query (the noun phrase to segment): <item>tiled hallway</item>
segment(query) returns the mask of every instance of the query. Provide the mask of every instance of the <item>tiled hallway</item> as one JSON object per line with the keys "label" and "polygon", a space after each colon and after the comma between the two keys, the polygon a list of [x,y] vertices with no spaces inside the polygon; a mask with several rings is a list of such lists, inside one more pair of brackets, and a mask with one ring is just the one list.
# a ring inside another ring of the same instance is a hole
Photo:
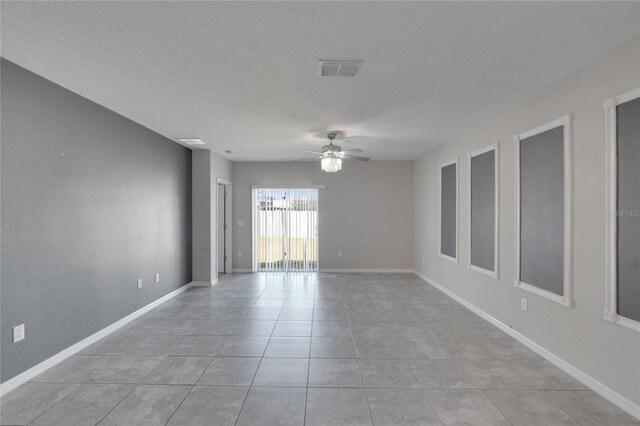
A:
{"label": "tiled hallway", "polygon": [[628,415],[465,308],[412,274],[248,274],[228,275],[212,288],[192,288],[4,397],[1,409],[2,425],[222,425],[424,425],[455,424],[490,425],[629,425],[638,423]]}

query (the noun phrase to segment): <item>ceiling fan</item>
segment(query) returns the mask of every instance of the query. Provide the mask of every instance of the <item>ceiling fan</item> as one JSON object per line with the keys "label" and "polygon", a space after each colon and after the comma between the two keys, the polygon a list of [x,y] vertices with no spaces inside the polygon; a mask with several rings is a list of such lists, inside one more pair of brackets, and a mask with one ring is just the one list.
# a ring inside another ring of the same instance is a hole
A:
{"label": "ceiling fan", "polygon": [[302,160],[300,161],[320,160],[322,170],[329,173],[334,173],[342,169],[342,160],[353,161],[369,161],[371,158],[366,157],[350,155],[354,153],[362,153],[363,151],[357,148],[352,149],[342,150],[340,146],[332,144],[336,138],[338,133],[336,132],[330,132],[325,135],[329,141],[329,144],[322,147],[321,152],[311,151],[304,151],[319,155],[316,157]]}

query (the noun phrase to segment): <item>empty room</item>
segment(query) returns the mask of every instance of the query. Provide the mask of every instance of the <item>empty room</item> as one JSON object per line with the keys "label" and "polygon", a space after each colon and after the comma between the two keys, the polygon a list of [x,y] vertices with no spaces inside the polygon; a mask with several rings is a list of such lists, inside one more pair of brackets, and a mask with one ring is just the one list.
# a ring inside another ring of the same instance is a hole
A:
{"label": "empty room", "polygon": [[640,1],[499,2],[470,1],[0,1],[0,425],[92,426],[403,425],[640,426]]}

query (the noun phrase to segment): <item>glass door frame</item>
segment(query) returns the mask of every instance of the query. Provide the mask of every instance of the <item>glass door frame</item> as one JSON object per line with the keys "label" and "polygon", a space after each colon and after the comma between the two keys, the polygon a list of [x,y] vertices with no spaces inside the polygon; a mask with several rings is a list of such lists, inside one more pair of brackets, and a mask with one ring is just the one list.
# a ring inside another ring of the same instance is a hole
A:
{"label": "glass door frame", "polygon": [[[293,189],[313,189],[318,190],[318,195],[316,199],[316,224],[315,228],[316,236],[316,269],[307,271],[297,270],[292,270],[289,265],[289,242],[286,237],[283,237],[284,265],[281,271],[270,271],[273,272],[287,273],[292,272],[319,272],[319,256],[319,190],[326,189],[326,185],[302,185],[298,186],[282,185],[252,185],[251,190],[252,204],[252,272],[268,272],[266,271],[260,271],[259,264],[259,241],[258,230],[259,232],[258,222],[259,218],[257,214],[258,210],[257,201],[257,189],[274,189],[287,191]],[[288,215],[284,221],[283,228],[287,229],[289,225],[289,220]]]}

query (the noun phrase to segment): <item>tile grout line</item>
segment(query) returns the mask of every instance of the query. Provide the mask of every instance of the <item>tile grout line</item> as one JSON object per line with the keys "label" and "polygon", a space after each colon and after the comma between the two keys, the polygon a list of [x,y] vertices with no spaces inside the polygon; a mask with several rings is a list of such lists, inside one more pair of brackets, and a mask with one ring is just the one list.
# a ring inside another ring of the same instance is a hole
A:
{"label": "tile grout line", "polygon": [[[544,399],[549,402],[554,406],[559,409],[575,421],[580,425],[584,424],[581,422],[556,404],[557,403],[554,403],[553,399],[548,398],[545,394],[546,393],[539,390],[538,390]],[[594,392],[590,389],[585,389],[581,391],[587,391]],[[576,392],[575,390],[572,392]]]}
{"label": "tile grout line", "polygon": [[[235,421],[233,426],[237,425],[240,416],[253,387],[254,382],[263,360],[269,343],[274,330],[275,330],[275,324],[270,336],[260,358],[260,361],[255,371],[250,384],[247,390],[247,394],[246,394]],[[260,294],[264,293],[265,290]],[[277,318],[276,321],[277,324]]]}
{"label": "tile grout line", "polygon": [[[112,384],[121,385],[129,385],[134,387],[117,403],[98,421],[98,423],[112,411],[116,407],[132,392],[152,373],[150,372],[144,377],[140,383],[107,383],[93,382],[91,381],[87,383],[85,382],[70,382],[78,385],[75,389],[60,400],[55,403],[47,408],[32,420],[28,423],[31,423],[41,416],[45,414],[48,410],[52,408],[59,403],[60,403],[77,390],[84,385],[108,385]],[[94,374],[94,377],[102,372],[108,368],[117,361],[113,361],[112,363],[104,367]],[[52,384],[61,383],[66,383],[64,382],[32,382],[35,383],[48,383]],[[156,368],[167,358],[165,356],[163,360]],[[126,355],[113,356],[116,357],[121,357]],[[81,354],[77,356],[83,356]],[[155,368],[151,371],[155,371]],[[45,374],[46,372],[41,373]]]}
{"label": "tile grout line", "polygon": [[223,347],[221,347],[212,358],[210,362],[208,363],[207,367],[205,367],[199,377],[195,380],[190,389],[180,403],[176,408],[165,424],[166,425],[168,424],[178,411],[183,403],[192,392],[194,390],[197,383],[202,377],[214,360],[217,354],[222,348]]}
{"label": "tile grout line", "polygon": [[314,306],[312,310],[311,323],[311,327],[312,327],[311,331],[310,342],[308,363],[307,372],[307,384],[305,390],[305,399],[303,421],[303,426],[306,426],[307,416],[307,411],[309,388],[310,367],[311,355],[311,351],[313,339],[313,327],[315,315],[315,299],[317,292],[317,287],[314,291]]}
{"label": "tile grout line", "polygon": [[[65,399],[72,393],[82,386],[82,384],[78,384],[74,389],[58,401],[55,402],[50,405],[46,408],[39,414],[27,423],[27,425],[28,425],[32,424],[35,420],[41,416],[50,409],[52,408]],[[75,384],[77,383],[72,383]]]}
{"label": "tile grout line", "polygon": [[[349,327],[351,338],[352,343],[354,347],[354,352],[356,356],[356,364],[358,365],[358,369],[360,376],[361,382],[362,380],[363,391],[365,395],[365,399],[369,413],[372,425],[374,424],[372,411],[369,403],[367,390],[365,385],[363,376],[361,370],[360,361],[355,343],[355,341],[351,327],[349,312],[347,310],[347,320],[349,324]],[[346,310],[346,304],[345,307]]]}
{"label": "tile grout line", "polygon": [[180,408],[182,404],[186,399],[191,392],[192,392],[195,387],[195,385],[191,385],[189,390],[182,399],[176,408],[173,412],[169,417],[165,423],[166,426]]}
{"label": "tile grout line", "polygon": [[513,424],[502,411],[486,394],[483,389],[479,389],[484,398],[486,398],[491,404],[502,416],[510,425],[514,426]]}
{"label": "tile grout line", "polygon": [[137,387],[137,385],[134,385],[130,391],[120,399],[120,401],[111,408],[99,421],[94,424],[97,425],[103,421],[108,415],[126,399]]}

